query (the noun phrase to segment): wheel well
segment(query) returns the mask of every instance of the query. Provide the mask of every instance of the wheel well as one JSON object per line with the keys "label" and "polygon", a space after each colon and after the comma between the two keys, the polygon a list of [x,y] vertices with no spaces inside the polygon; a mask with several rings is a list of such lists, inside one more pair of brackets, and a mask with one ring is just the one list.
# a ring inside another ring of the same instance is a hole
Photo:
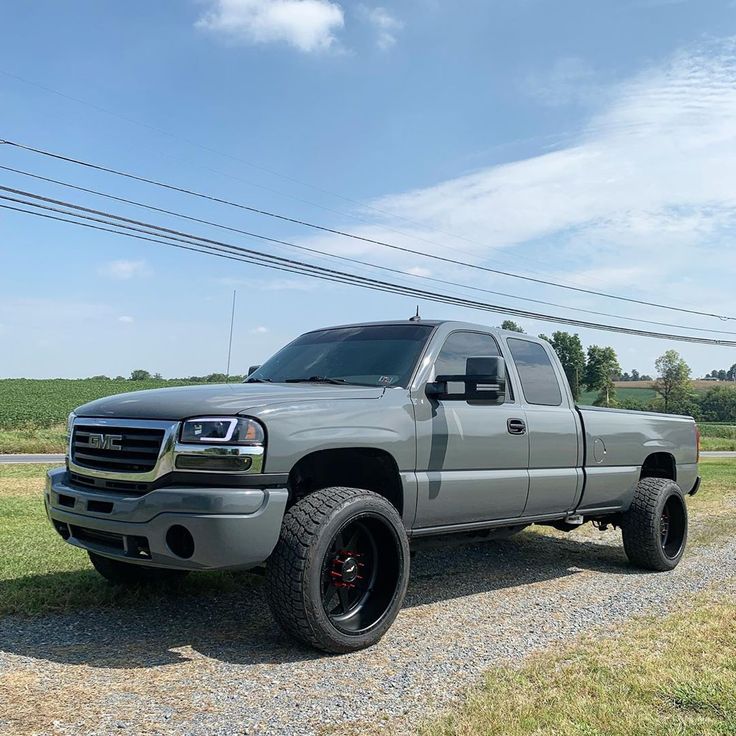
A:
{"label": "wheel well", "polygon": [[314,491],[331,486],[342,486],[360,488],[373,491],[385,497],[396,507],[400,514],[403,512],[403,497],[401,480],[396,462],[388,452],[372,448],[350,448],[318,451],[307,455],[298,461],[289,474],[290,505]]}
{"label": "wheel well", "polygon": [[640,478],[664,478],[676,481],[677,479],[676,459],[669,453],[659,452],[651,454],[647,457],[642,467]]}

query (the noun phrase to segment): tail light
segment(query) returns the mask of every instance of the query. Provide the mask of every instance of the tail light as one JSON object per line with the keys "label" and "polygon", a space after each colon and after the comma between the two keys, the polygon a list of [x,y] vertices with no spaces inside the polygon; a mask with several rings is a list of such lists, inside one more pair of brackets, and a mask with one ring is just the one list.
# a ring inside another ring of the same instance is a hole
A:
{"label": "tail light", "polygon": [[699,462],[701,445],[701,433],[696,423],[695,427],[696,443],[696,462]]}

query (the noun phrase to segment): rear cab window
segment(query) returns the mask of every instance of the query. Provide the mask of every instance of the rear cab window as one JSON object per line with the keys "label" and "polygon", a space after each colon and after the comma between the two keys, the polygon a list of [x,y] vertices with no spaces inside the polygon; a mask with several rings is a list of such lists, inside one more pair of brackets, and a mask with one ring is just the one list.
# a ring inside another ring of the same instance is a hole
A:
{"label": "rear cab window", "polygon": [[530,404],[552,406],[560,406],[563,401],[558,378],[555,370],[543,346],[538,343],[516,338],[507,338],[507,344],[514,360],[525,399]]}

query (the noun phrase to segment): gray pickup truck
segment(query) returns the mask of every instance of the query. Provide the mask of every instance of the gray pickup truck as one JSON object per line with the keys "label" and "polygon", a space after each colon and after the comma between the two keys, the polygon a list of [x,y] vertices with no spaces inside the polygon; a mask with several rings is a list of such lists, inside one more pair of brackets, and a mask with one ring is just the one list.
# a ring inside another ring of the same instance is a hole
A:
{"label": "gray pickup truck", "polygon": [[687,537],[686,495],[697,492],[699,439],[693,418],[575,406],[561,363],[548,343],[530,336],[459,322],[412,320],[335,327],[308,332],[284,347],[240,384],[191,386],[122,394],[90,402],[70,414],[67,466],[49,472],[45,500],[49,520],[63,539],[87,551],[96,570],[117,584],[174,581],[193,570],[244,569],[265,565],[267,599],[277,622],[294,637],[329,652],[346,652],[374,644],[389,628],[402,605],[409,578],[410,546],[430,539],[482,539],[511,534],[535,523],[570,531],[585,522],[621,527],[626,555],[637,566],[662,571],[674,569],[683,555]]}

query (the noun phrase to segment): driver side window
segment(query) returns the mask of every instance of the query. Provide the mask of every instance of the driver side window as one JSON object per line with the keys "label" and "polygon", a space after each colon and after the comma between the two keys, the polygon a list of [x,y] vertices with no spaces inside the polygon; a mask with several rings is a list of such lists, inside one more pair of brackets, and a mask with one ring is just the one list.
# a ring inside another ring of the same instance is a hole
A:
{"label": "driver side window", "polygon": [[[434,375],[460,375],[466,372],[466,362],[469,357],[502,357],[497,344],[493,337],[487,334],[465,331],[451,333],[444,344],[435,362]],[[513,392],[507,371],[506,381],[507,385],[506,402],[513,401]]]}

